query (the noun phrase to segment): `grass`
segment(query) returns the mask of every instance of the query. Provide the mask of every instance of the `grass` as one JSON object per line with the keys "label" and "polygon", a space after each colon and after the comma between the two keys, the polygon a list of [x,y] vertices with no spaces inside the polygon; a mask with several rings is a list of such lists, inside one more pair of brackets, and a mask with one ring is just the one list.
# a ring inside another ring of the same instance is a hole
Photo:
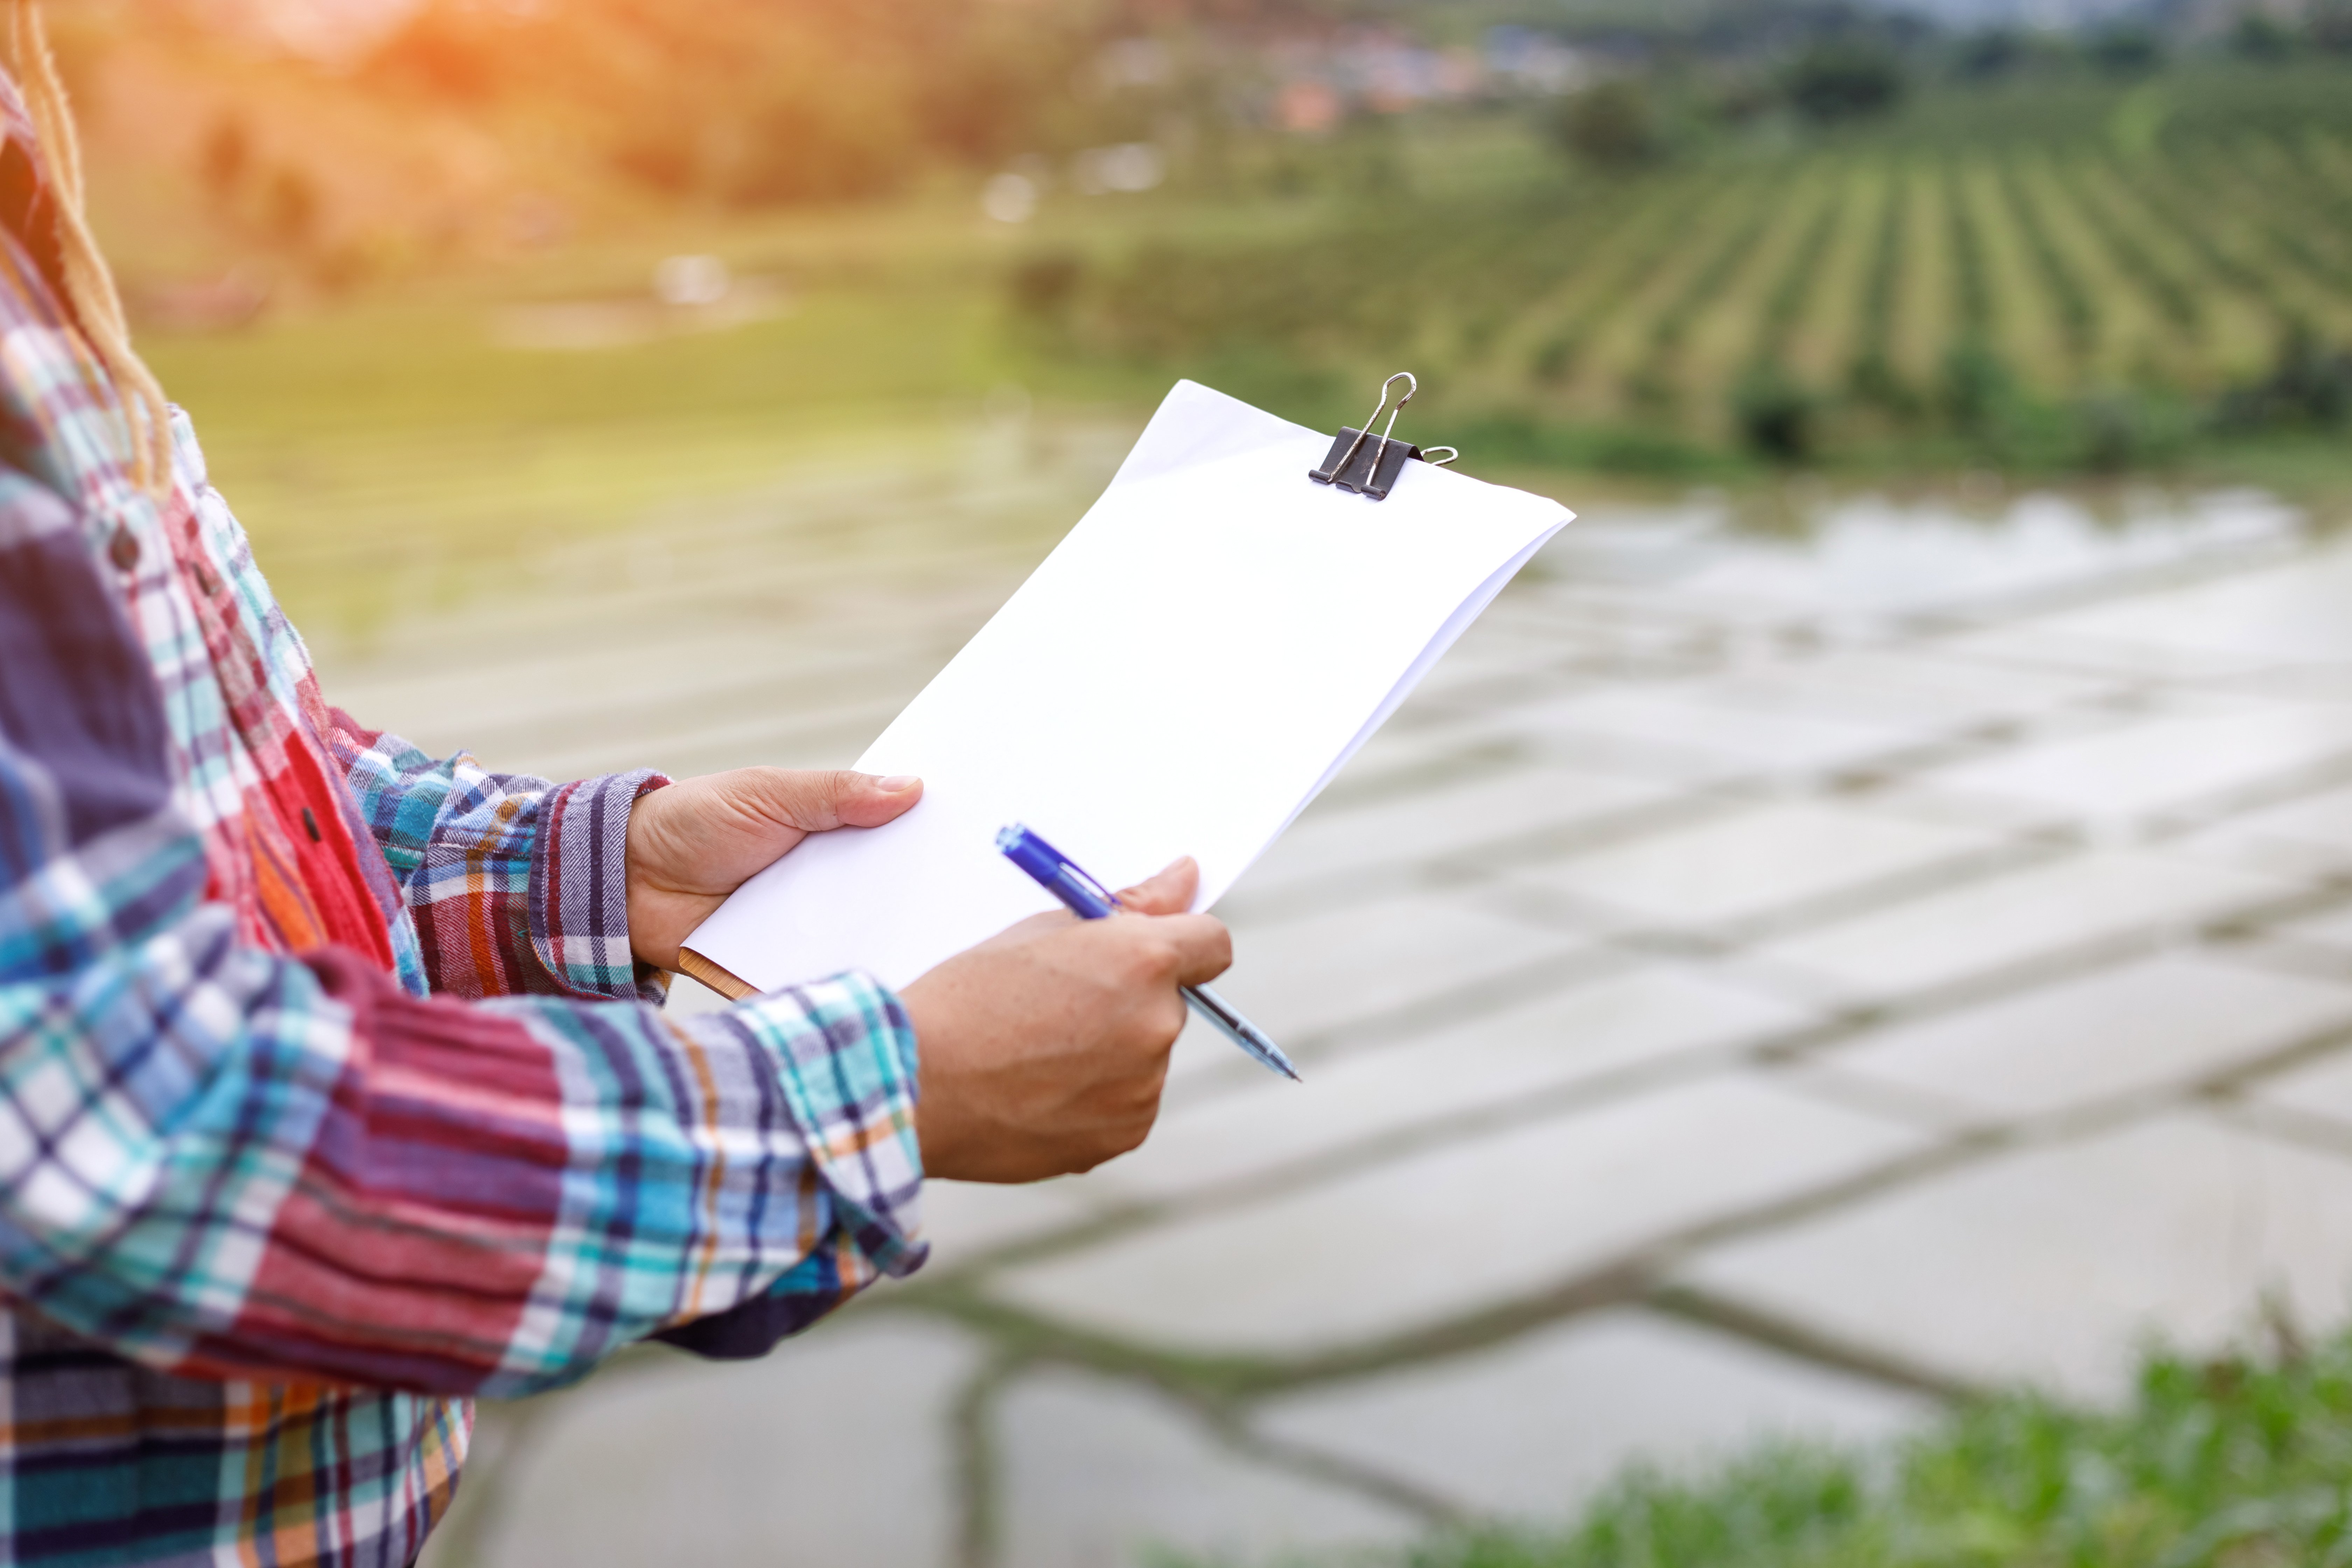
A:
{"label": "grass", "polygon": [[[484,310],[432,302],[291,321],[240,337],[158,342],[149,350],[160,375],[195,418],[217,482],[238,510],[284,597],[304,619],[350,629],[390,611],[382,568],[436,556],[450,565],[428,596],[479,590],[548,540],[628,525],[653,510],[754,489],[779,470],[821,458],[829,447],[887,440],[936,444],[962,408],[977,415],[992,371],[952,352],[975,338],[978,302],[943,299],[920,304],[852,297],[814,300],[793,317],[730,332],[591,353],[522,353],[490,345]],[[925,342],[950,345],[936,354],[908,352]]]}
{"label": "grass", "polygon": [[1957,1412],[1921,1436],[1884,1455],[1857,1455],[1792,1447],[1767,1447],[1696,1476],[1631,1473],[1591,1501],[1573,1523],[1556,1531],[1495,1531],[1446,1538],[1404,1558],[1412,1568],[2328,1568],[2352,1563],[2352,1338],[2306,1352],[2295,1348],[2267,1363],[2154,1356],[2143,1365],[2135,1398],[2122,1410],[2093,1413],[2026,1394],[1998,1398]]}
{"label": "grass", "polygon": [[[417,604],[500,591],[552,542],[621,529],[762,489],[789,473],[900,452],[927,464],[1000,422],[1003,404],[1113,411],[1138,423],[1166,383],[1156,372],[1042,361],[1005,331],[1003,279],[1015,255],[958,202],[810,215],[753,225],[668,225],[602,247],[582,247],[289,309],[239,331],[142,333],[142,347],[173,398],[190,409],[214,472],[292,612],[312,632],[361,634]],[[751,325],[589,351],[529,351],[500,346],[494,330],[504,310],[535,301],[643,300],[655,261],[674,250],[725,253],[740,275],[780,279],[787,308]],[[1056,242],[1094,243],[1097,218],[1062,228]]]}

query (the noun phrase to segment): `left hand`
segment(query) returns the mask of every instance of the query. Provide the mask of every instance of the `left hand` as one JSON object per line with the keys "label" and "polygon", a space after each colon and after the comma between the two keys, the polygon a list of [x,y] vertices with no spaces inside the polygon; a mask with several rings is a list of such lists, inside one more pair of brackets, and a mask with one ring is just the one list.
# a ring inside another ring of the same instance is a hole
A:
{"label": "left hand", "polygon": [[640,796],[633,805],[626,836],[627,910],[633,954],[641,962],[674,971],[683,940],[744,881],[813,834],[844,826],[873,827],[896,819],[920,800],[922,783],[911,777],[880,778],[846,771],[804,772],[757,767],[684,780]]}

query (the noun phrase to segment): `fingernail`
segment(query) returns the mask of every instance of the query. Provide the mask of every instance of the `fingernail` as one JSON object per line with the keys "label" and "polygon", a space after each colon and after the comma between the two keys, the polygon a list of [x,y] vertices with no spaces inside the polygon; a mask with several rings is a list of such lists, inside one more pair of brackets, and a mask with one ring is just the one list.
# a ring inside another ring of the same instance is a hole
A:
{"label": "fingernail", "polygon": [[892,775],[877,780],[877,787],[884,793],[900,793],[915,787],[920,781],[916,775]]}

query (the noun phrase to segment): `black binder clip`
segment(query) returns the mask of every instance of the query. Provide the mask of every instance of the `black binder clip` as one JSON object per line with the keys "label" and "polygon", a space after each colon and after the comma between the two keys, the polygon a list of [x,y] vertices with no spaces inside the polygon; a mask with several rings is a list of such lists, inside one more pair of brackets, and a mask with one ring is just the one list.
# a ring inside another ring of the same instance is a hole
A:
{"label": "black binder clip", "polygon": [[[1382,384],[1381,398],[1364,428],[1344,427],[1335,438],[1323,465],[1309,471],[1310,479],[1380,500],[1388,497],[1408,460],[1419,459],[1441,467],[1458,459],[1458,451],[1445,446],[1424,450],[1391,437],[1398,415],[1417,393],[1417,379],[1409,372],[1399,372]],[[1405,384],[1404,395],[1391,408],[1389,401],[1391,390],[1400,380]],[[1385,410],[1388,418],[1376,437],[1370,432]]]}

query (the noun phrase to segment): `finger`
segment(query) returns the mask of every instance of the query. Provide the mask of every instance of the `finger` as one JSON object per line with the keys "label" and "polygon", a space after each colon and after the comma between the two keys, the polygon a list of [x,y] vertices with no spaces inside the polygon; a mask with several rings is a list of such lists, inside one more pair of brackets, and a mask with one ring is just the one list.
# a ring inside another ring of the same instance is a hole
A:
{"label": "finger", "polygon": [[1199,885],[1199,867],[1192,858],[1183,856],[1146,881],[1119,892],[1118,899],[1123,907],[1134,912],[1156,915],[1172,915],[1189,911]]}
{"label": "finger", "polygon": [[921,780],[905,775],[880,777],[850,771],[793,771],[779,769],[745,770],[757,809],[774,822],[807,832],[823,832],[844,826],[873,827],[890,822],[913,806],[922,796]]}
{"label": "finger", "polygon": [[1233,956],[1230,933],[1223,922],[1209,915],[1181,915],[1166,917],[1156,922],[1156,933],[1173,942],[1178,956],[1178,984],[1195,986],[1213,979],[1230,967]]}

